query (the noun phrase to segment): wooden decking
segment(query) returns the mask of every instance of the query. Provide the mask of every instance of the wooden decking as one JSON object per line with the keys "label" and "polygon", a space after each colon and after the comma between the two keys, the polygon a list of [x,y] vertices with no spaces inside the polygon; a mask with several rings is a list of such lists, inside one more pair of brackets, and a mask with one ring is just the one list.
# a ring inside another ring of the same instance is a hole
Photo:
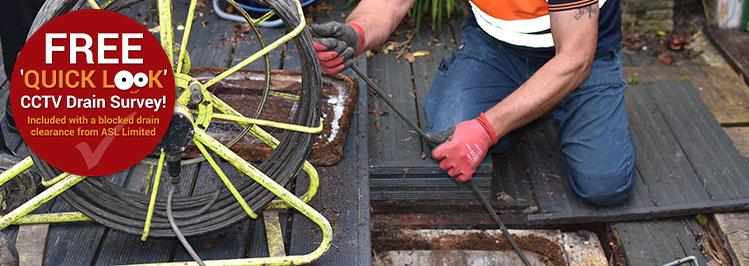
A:
{"label": "wooden decking", "polygon": [[[360,112],[353,115],[346,139],[343,160],[333,167],[319,167],[320,187],[316,197],[309,203],[320,212],[332,223],[334,236],[330,249],[318,262],[325,265],[370,265],[369,213],[366,157],[367,153],[365,140],[357,136],[367,131],[366,114]],[[140,241],[139,236],[131,235],[88,222],[73,224],[53,224],[48,227],[48,233],[38,232],[35,239],[23,238],[18,244],[22,247],[32,246],[19,250],[22,256],[42,261],[46,265],[107,265],[152,262],[186,261],[191,259],[176,239],[163,239],[151,238],[144,242]],[[210,1],[205,1],[207,6],[198,8],[188,48],[193,66],[229,67],[260,49],[260,45],[249,32],[241,32],[239,24],[219,19],[210,8]],[[254,221],[248,217],[245,221],[203,236],[189,238],[190,242],[203,259],[227,259],[269,256],[263,215]],[[279,225],[283,229],[284,253],[292,255],[306,254],[314,250],[320,242],[320,229],[313,223],[295,211],[278,211]],[[181,190],[183,194],[196,194],[223,188],[215,172],[206,164],[182,168]],[[112,181],[129,189],[146,193],[148,187],[145,177],[148,167],[138,166],[132,169],[110,177]],[[272,51],[270,57],[272,68],[294,71],[301,69],[293,43]],[[155,1],[144,1],[122,12],[141,22],[148,28],[153,28],[158,17],[155,8]],[[59,198],[36,211],[40,213],[75,210],[63,200]],[[174,12],[175,21],[185,20],[187,1],[175,1]],[[262,29],[265,41],[273,41],[285,33],[284,29]],[[306,191],[308,180],[303,173],[292,186],[299,196]],[[316,12],[319,21],[330,20],[340,12],[331,10],[326,13]],[[15,241],[19,229],[15,225],[3,231]],[[228,176],[234,176],[238,174],[224,162],[222,167]],[[359,93],[358,102],[366,104],[367,93]],[[258,68],[263,65],[256,61],[249,68]],[[182,31],[176,31],[176,40],[181,39]],[[158,192],[167,191],[165,185]],[[356,107],[363,111],[367,107]],[[26,226],[22,232],[29,232]]]}
{"label": "wooden decking", "polygon": [[749,50],[749,35],[736,29],[711,29],[709,32],[712,39],[715,44],[731,65],[737,72],[741,73],[747,83],[749,83],[749,53],[746,52]]}
{"label": "wooden decking", "polygon": [[[632,198],[624,205],[611,208],[597,208],[578,198],[566,184],[563,157],[556,140],[555,127],[548,121],[539,121],[528,127],[513,151],[494,158],[494,175],[488,165],[483,166],[476,180],[498,207],[520,211],[517,225],[617,221],[746,209],[749,199],[749,166],[736,149],[702,99],[707,98],[713,109],[721,110],[721,118],[735,125],[747,121],[742,112],[746,107],[740,102],[747,92],[737,96],[717,94],[711,76],[693,65],[673,67],[678,70],[692,68],[697,75],[688,74],[656,76],[665,70],[642,74],[640,84],[632,84],[627,92],[626,101],[637,150],[637,184]],[[429,157],[428,147],[395,115],[381,115],[390,111],[376,99],[370,98],[370,152],[371,194],[375,213],[388,213],[392,209],[419,211],[427,208],[456,210],[475,203],[470,191],[449,179]],[[434,31],[422,31],[414,36],[411,51],[425,49],[431,52],[429,57],[421,57],[410,63],[403,59],[396,61],[392,55],[379,54],[369,60],[370,75],[380,78],[381,86],[424,127],[425,122],[421,106],[440,59],[451,52],[459,39],[457,20]],[[629,72],[648,71],[634,66],[656,66],[660,64],[654,57],[625,53],[623,64]]]}
{"label": "wooden decking", "polygon": [[[634,196],[623,206],[611,208],[596,208],[580,200],[570,190],[564,179],[564,166],[555,140],[554,127],[547,122],[538,122],[527,131],[513,151],[494,158],[494,170],[483,165],[476,180],[509,223],[516,227],[540,226],[547,228],[557,223],[570,224],[590,223],[571,227],[590,230],[594,224],[610,221],[599,234],[611,246],[621,245],[611,252],[624,257],[611,261],[641,265],[658,265],[693,255],[702,266],[707,262],[726,262],[725,246],[709,242],[719,238],[718,233],[709,225],[715,223],[710,213],[749,209],[747,151],[749,112],[749,89],[742,79],[724,66],[701,66],[685,61],[675,66],[663,66],[654,56],[624,53],[621,61],[630,84],[626,100],[638,152],[637,181]],[[424,145],[419,146],[416,134],[374,98],[370,98],[370,167],[373,229],[380,230],[395,228],[435,228],[494,227],[469,191],[453,182],[427,157],[418,155],[429,152]],[[404,60],[396,61],[393,55],[378,54],[369,59],[370,74],[381,79],[379,83],[424,124],[421,106],[437,64],[459,41],[459,21],[453,21],[437,30],[415,34],[410,51],[429,49],[430,56],[417,58],[412,64]],[[698,219],[691,215],[698,213],[709,214]],[[650,220],[659,217],[678,217],[659,220]],[[603,237],[608,231],[613,237]],[[399,147],[395,151],[386,147]]]}

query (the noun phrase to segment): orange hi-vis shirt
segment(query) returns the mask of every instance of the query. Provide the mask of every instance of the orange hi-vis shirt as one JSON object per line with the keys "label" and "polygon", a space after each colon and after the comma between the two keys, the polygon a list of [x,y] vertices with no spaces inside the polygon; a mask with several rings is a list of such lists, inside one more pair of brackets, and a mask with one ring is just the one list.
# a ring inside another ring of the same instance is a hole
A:
{"label": "orange hi-vis shirt", "polygon": [[[619,16],[619,0],[609,0],[610,4],[606,5],[607,0],[470,0],[470,4],[478,25],[488,34],[497,39],[513,45],[534,48],[549,48],[554,46],[551,34],[549,13],[580,8],[595,4],[599,4],[599,34],[602,23],[606,23],[603,28],[607,30],[616,30],[616,39],[620,41],[619,29],[610,29],[612,24],[620,25]],[[599,40],[603,36],[599,35]]]}

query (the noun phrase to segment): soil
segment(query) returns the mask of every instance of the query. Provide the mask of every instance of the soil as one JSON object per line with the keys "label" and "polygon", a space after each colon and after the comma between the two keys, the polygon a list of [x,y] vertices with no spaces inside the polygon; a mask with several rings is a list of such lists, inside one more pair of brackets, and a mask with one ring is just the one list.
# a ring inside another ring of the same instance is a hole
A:
{"label": "soil", "polygon": [[[324,126],[312,148],[309,160],[313,165],[324,166],[334,165],[340,160],[343,154],[343,146],[356,100],[357,94],[353,81],[342,75],[324,77],[322,95],[320,104]],[[241,113],[248,117],[253,117],[261,101],[265,81],[263,72],[251,70],[240,70],[213,86],[210,90],[218,97]],[[301,92],[301,78],[298,73],[283,71],[272,71],[271,92],[258,118],[284,123],[290,123],[298,107],[296,98]],[[257,162],[265,160],[272,150],[250,134],[230,148],[246,160]],[[237,136],[243,129],[235,123],[213,119],[207,131],[212,136],[223,143],[227,143]],[[191,71],[198,80],[207,79],[223,71],[219,68],[196,68]],[[262,128],[278,139],[282,138],[287,131],[275,128],[264,127]],[[189,146],[186,152],[186,157],[195,157],[199,155],[199,151],[193,146]]]}

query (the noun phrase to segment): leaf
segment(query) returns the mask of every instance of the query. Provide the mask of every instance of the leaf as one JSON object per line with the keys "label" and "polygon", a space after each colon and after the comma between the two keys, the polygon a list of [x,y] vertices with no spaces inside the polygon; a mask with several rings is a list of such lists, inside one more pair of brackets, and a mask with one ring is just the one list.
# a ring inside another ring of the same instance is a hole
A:
{"label": "leaf", "polygon": [[427,56],[431,53],[427,50],[419,50],[421,51],[417,51],[413,53],[413,56],[416,57]]}
{"label": "leaf", "polygon": [[632,76],[631,76],[627,79],[627,83],[631,85],[634,85],[639,84],[640,81],[639,76],[635,75]]}
{"label": "leaf", "polygon": [[663,53],[658,56],[658,60],[663,64],[665,65],[669,65],[673,64],[674,60],[674,59],[670,54],[666,53]]}
{"label": "leaf", "polygon": [[387,54],[391,51],[395,50],[398,46],[398,43],[394,41],[390,41],[392,42],[388,42],[381,50],[381,51],[383,54]]}
{"label": "leaf", "polygon": [[703,215],[698,215],[695,217],[699,224],[704,225],[708,224],[709,222],[709,220],[707,216]]}
{"label": "leaf", "polygon": [[234,31],[237,32],[243,33],[245,32],[249,32],[251,28],[252,27],[248,24],[250,23],[238,23],[234,25]]}
{"label": "leaf", "polygon": [[416,59],[414,55],[412,53],[408,52],[409,53],[405,53],[403,56],[409,63],[413,63]]}

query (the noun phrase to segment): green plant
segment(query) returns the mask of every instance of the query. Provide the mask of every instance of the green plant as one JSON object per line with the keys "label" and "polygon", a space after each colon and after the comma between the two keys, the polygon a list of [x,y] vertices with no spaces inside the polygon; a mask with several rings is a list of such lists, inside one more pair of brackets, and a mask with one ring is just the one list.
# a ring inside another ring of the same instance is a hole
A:
{"label": "green plant", "polygon": [[416,0],[416,1],[409,12],[409,16],[415,21],[415,27],[417,31],[420,28],[424,15],[429,14],[431,17],[432,28],[433,28],[442,23],[443,15],[449,19],[458,6],[458,2],[455,0]]}

